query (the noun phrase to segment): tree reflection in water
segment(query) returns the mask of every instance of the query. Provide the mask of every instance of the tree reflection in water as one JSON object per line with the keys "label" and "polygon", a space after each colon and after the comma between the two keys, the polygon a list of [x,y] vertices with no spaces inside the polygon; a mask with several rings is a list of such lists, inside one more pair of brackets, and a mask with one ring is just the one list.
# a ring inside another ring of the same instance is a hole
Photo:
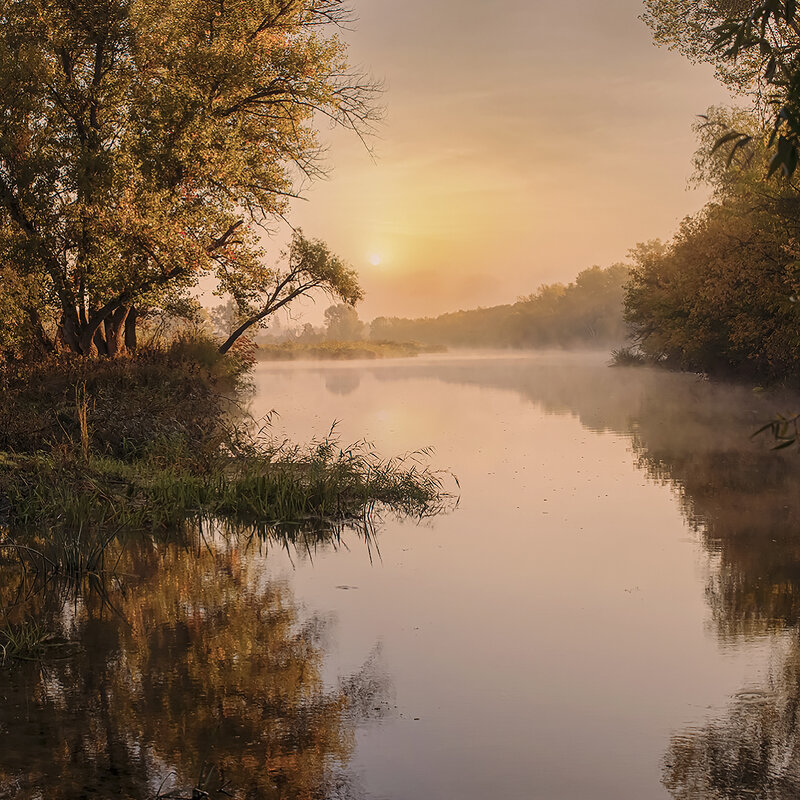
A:
{"label": "tree reflection in water", "polygon": [[43,662],[7,663],[0,673],[0,797],[37,798],[109,797],[144,798],[172,792],[189,795],[202,779],[211,797],[221,789],[237,798],[350,798],[357,793],[346,773],[362,709],[381,706],[385,681],[373,659],[336,689],[324,686],[319,673],[324,655],[323,621],[302,616],[286,583],[266,580],[262,555],[236,538],[217,535],[196,540],[195,547],[141,541],[119,550],[115,576],[103,582],[103,591],[76,592],[50,581],[46,590],[33,591],[32,577],[6,562],[0,585],[0,597],[9,625],[29,619],[46,620],[51,629],[77,646]]}
{"label": "tree reflection in water", "polygon": [[[208,788],[224,785],[234,796],[277,798],[349,797],[357,794],[346,770],[361,710],[380,705],[385,686],[370,664],[337,689],[325,688],[319,676],[324,654],[324,624],[302,616],[285,585],[265,581],[258,556],[231,538],[218,537],[190,552],[180,545],[141,544],[123,550],[117,571],[123,578],[104,601],[97,593],[73,595],[50,591],[27,596],[30,579],[11,566],[0,577],[0,600],[13,624],[31,616],[50,620],[64,638],[78,642],[80,649],[63,659],[0,670],[0,796],[63,798],[81,796],[154,797],[166,776],[165,791],[188,793],[212,764],[216,769]],[[472,364],[422,364],[395,371],[384,366],[364,372],[384,381],[420,377],[513,390],[552,414],[575,414],[588,429],[610,431],[630,437],[639,465],[651,478],[673,486],[710,559],[706,589],[715,632],[724,643],[774,636],[776,663],[769,683],[735,697],[722,715],[673,736],[664,759],[664,785],[679,800],[790,799],[800,793],[800,454],[771,452],[768,441],[750,441],[749,434],[783,405],[775,398],[678,375],[592,366],[523,365],[517,360],[486,362],[477,371]]]}
{"label": "tree reflection in water", "polygon": [[[713,628],[722,643],[752,640],[767,635],[775,636],[776,664],[768,684],[735,696],[722,716],[674,735],[664,759],[663,785],[678,800],[788,800],[800,797],[800,491],[800,455],[796,451],[774,452],[768,439],[751,441],[750,434],[778,411],[800,410],[799,398],[754,393],[747,388],[700,380],[696,376],[643,369],[608,369],[604,364],[575,358],[571,365],[561,357],[523,362],[513,359],[482,362],[480,371],[469,362],[417,367],[419,377],[435,370],[442,381],[502,388],[514,391],[551,414],[574,414],[589,430],[610,431],[630,437],[638,465],[651,479],[671,485],[678,495],[685,515],[710,557],[705,596],[712,610]],[[393,374],[385,369],[375,376],[391,381]]]}
{"label": "tree reflection in water", "polygon": [[673,737],[665,761],[664,784],[673,796],[681,800],[737,800],[747,798],[760,798],[764,800],[786,800],[800,796],[800,752],[798,748],[798,726],[800,707],[800,688],[797,683],[800,672],[800,654],[795,641],[784,665],[784,671],[768,690],[745,691],[735,698],[723,718],[711,721],[701,728],[689,730]]}
{"label": "tree reflection in water", "polygon": [[774,412],[774,398],[761,402],[739,389],[708,385],[685,392],[643,395],[632,437],[640,465],[653,478],[668,481],[678,489],[686,516],[698,532],[711,560],[705,595],[712,611],[714,629],[722,642],[735,642],[775,634],[776,663],[767,685],[738,693],[721,716],[673,736],[664,760],[664,786],[679,800],[736,800],[747,798],[786,800],[800,796],[800,567],[800,457],[795,453],[775,453],[766,442],[747,441],[758,420]]}

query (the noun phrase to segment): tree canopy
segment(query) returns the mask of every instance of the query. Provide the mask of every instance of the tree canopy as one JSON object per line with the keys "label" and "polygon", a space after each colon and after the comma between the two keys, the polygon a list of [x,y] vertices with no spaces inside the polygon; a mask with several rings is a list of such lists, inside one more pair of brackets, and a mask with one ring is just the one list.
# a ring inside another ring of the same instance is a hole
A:
{"label": "tree canopy", "polygon": [[340,303],[329,307],[325,310],[326,338],[333,341],[356,341],[363,338],[365,325],[359,318],[357,311],[351,305]]}
{"label": "tree canopy", "polygon": [[225,353],[243,333],[298,297],[318,289],[344,302],[338,308],[345,308],[357,319],[357,312],[351,306],[363,297],[355,271],[330,252],[322,241],[309,241],[298,231],[294,236],[289,250],[284,254],[285,268],[264,267],[259,280],[253,285],[244,283],[234,289],[234,297],[240,313],[246,317],[221,346],[220,351]]}
{"label": "tree canopy", "polygon": [[[796,245],[800,234],[800,193],[787,181],[766,181],[761,157],[769,150],[769,133],[739,113],[711,110],[699,130],[701,142],[697,158],[699,177],[713,186],[714,198],[701,212],[685,220],[670,243],[651,242],[633,249],[634,268],[626,288],[625,315],[640,348],[651,360],[698,371],[747,373],[778,379],[797,373],[800,363],[800,304],[800,253]],[[713,144],[719,127],[742,125],[751,139],[751,157],[729,164],[726,155]]]}
{"label": "tree canopy", "polygon": [[[374,118],[374,86],[351,70],[335,27],[348,17],[341,0],[97,0],[76,4],[70,0],[0,0],[0,261],[3,271],[0,306],[15,300],[18,315],[44,339],[43,312],[52,313],[61,343],[78,353],[115,352],[125,346],[122,333],[131,308],[162,305],[181,295],[203,275],[214,275],[220,289],[252,307],[259,296],[274,290],[276,270],[265,266],[259,231],[285,211],[302,178],[320,174],[321,164],[315,122],[325,117],[363,133]],[[353,298],[352,287],[344,286],[342,297]],[[36,289],[19,297],[20,285]],[[3,326],[15,323],[5,314]]]}
{"label": "tree canopy", "polygon": [[[800,160],[800,21],[795,0],[645,0],[646,11],[643,17],[653,31],[657,42],[673,47],[694,60],[712,63],[720,79],[730,88],[754,99],[761,118],[771,125],[769,175],[779,170],[787,177],[793,175]],[[751,142],[747,132],[733,127],[718,138],[717,146],[729,145],[734,151]]]}

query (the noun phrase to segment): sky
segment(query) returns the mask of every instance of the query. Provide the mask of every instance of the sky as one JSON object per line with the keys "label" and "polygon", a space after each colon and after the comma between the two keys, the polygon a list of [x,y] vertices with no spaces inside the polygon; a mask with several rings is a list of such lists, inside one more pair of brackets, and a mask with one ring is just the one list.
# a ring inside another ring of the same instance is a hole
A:
{"label": "sky", "polygon": [[[583,268],[622,261],[637,242],[670,237],[683,217],[702,207],[706,191],[687,189],[695,143],[691,125],[708,106],[731,101],[708,67],[691,64],[678,54],[656,47],[639,16],[643,10],[640,0],[356,0],[354,29],[345,34],[352,62],[385,84],[381,104],[386,112],[368,151],[353,133],[324,130],[330,176],[307,190],[304,201],[296,202],[288,219],[308,236],[321,239],[358,270],[367,296],[358,308],[362,320],[382,315],[419,316],[511,302],[550,281],[570,282]],[[314,322],[328,302],[299,314]]]}

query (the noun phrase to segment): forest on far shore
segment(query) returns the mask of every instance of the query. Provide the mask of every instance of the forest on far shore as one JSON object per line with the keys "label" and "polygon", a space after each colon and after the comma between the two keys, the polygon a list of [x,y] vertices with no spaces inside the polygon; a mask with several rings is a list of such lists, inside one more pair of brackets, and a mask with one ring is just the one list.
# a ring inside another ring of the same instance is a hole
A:
{"label": "forest on far shore", "polygon": [[584,270],[568,285],[557,283],[541,286],[535,293],[521,298],[513,304],[448,313],[435,317],[412,319],[393,317],[377,317],[370,326],[370,339],[377,341],[416,341],[426,344],[459,347],[508,347],[519,348],[560,347],[609,347],[623,342],[627,336],[622,310],[624,286],[629,276],[629,268],[621,263],[606,268],[594,267]]}
{"label": "forest on far shore", "polygon": [[[356,309],[344,303],[326,309],[324,325],[317,328],[309,323],[293,327],[274,325],[258,338],[259,344],[274,345],[288,342],[311,345],[327,342],[357,341],[414,343],[436,347],[515,348],[573,347],[610,348],[624,343],[628,331],[623,316],[624,287],[629,278],[630,268],[622,263],[607,268],[595,267],[584,270],[569,284],[556,283],[543,285],[535,292],[512,304],[458,311],[426,318],[377,317],[370,324],[361,321]],[[236,324],[235,307],[230,303],[212,310],[210,320],[218,335],[224,335]]]}

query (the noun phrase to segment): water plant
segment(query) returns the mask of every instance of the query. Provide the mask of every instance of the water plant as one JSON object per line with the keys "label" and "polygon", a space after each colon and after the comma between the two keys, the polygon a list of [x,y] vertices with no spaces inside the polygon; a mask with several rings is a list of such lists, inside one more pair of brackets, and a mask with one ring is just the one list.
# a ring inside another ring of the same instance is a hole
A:
{"label": "water plant", "polygon": [[644,366],[653,362],[648,357],[635,347],[628,346],[624,346],[617,349],[611,349],[611,357],[610,366],[618,367],[627,366]]}
{"label": "water plant", "polygon": [[69,643],[60,639],[40,620],[32,618],[27,618],[17,624],[0,627],[0,665],[5,664],[8,659],[27,660],[38,660],[48,653],[67,647]]}

